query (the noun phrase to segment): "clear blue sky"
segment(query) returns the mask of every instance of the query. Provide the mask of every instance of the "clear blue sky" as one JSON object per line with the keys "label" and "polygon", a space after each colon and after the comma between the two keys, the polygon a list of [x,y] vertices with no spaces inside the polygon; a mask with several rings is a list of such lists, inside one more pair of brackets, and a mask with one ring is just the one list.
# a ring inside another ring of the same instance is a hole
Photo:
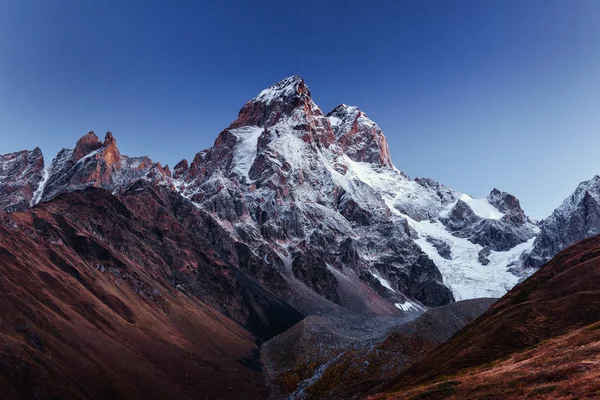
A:
{"label": "clear blue sky", "polygon": [[382,127],[388,138],[395,166],[412,176],[430,177],[477,197],[484,196],[494,187],[516,194],[527,212],[537,218],[547,216],[580,182],[600,172],[600,1],[505,0],[375,1],[362,2],[336,1],[174,1],[0,0],[0,153],[40,146],[51,159],[61,147],[71,147],[86,131],[113,132],[123,154],[144,155],[171,165],[211,145],[218,133],[231,122],[244,102],[272,83],[295,73],[304,77],[317,103],[326,112],[341,102],[358,106]]}

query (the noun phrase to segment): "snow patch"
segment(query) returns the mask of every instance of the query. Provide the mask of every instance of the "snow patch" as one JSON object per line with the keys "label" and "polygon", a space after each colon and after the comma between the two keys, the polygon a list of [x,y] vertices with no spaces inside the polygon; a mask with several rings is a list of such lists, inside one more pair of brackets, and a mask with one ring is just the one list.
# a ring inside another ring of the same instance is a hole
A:
{"label": "snow patch", "polygon": [[[485,266],[478,262],[478,254],[482,249],[481,245],[475,244],[464,238],[457,238],[447,231],[441,222],[423,221],[418,222],[405,215],[409,225],[417,231],[418,237],[415,241],[440,270],[445,285],[451,289],[456,300],[463,300],[484,297],[500,297],[518,283],[519,278],[509,271],[509,265],[517,260],[521,254],[531,248],[535,239],[535,237],[504,252],[492,251],[488,258],[491,262]],[[445,241],[450,244],[452,259],[448,260],[440,256],[438,252],[432,244],[427,241],[428,236]]]}
{"label": "snow patch", "polygon": [[501,220],[505,213],[500,212],[497,208],[490,204],[488,200],[484,198],[480,199],[473,199],[470,195],[462,194],[459,199],[454,202],[450,204],[440,213],[440,217],[444,218],[448,216],[456,204],[460,200],[466,203],[476,215],[482,218],[486,219]]}
{"label": "snow patch", "polygon": [[391,286],[389,282],[389,281],[382,277],[378,274],[372,271],[371,270],[371,275],[377,279],[381,284],[384,287],[392,291],[392,292],[396,292],[395,291]]}
{"label": "snow patch", "polygon": [[36,190],[33,195],[30,204],[31,208],[32,207],[40,202],[41,199],[45,188],[50,176],[50,164],[45,164],[43,170],[42,174],[42,178]]}
{"label": "snow patch", "polygon": [[408,301],[404,302],[406,303],[395,303],[395,306],[399,309],[406,312],[409,311],[420,311],[418,310],[422,307],[418,307],[414,304]]}
{"label": "snow patch", "polygon": [[257,151],[257,143],[259,137],[263,131],[263,128],[256,126],[248,126],[230,130],[231,133],[238,138],[234,151],[232,172],[234,172],[250,181],[248,174],[251,167],[256,157]]}
{"label": "snow patch", "polygon": [[328,117],[328,118],[332,127],[336,127],[341,124],[342,120],[340,118],[333,116]]}
{"label": "snow patch", "polygon": [[303,80],[297,76],[291,76],[276,83],[270,87],[260,92],[253,100],[254,101],[261,102],[269,104],[274,100],[280,98],[284,98],[291,97],[297,93],[298,84]]}

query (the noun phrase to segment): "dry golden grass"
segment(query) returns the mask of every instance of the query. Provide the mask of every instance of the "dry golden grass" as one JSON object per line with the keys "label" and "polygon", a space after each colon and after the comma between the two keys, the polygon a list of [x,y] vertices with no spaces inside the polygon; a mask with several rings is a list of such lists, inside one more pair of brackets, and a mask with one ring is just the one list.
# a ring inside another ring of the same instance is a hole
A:
{"label": "dry golden grass", "polygon": [[531,349],[514,354],[506,359],[489,364],[466,370],[434,382],[394,393],[382,394],[372,397],[373,400],[397,400],[406,399],[417,400],[452,399],[469,400],[550,399],[560,400],[583,399],[600,399],[600,324],[597,323],[556,338],[543,342]]}

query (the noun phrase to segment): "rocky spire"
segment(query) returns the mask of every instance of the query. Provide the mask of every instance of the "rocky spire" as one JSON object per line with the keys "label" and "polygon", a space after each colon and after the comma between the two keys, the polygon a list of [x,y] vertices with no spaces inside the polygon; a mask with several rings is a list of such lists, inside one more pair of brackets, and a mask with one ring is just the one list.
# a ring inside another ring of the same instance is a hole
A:
{"label": "rocky spire", "polygon": [[524,223],[527,221],[527,217],[521,207],[518,199],[513,195],[494,188],[487,197],[488,202],[498,209],[500,211],[505,214],[504,218],[513,222],[519,225]]}
{"label": "rocky spire", "polygon": [[173,170],[173,177],[174,179],[178,179],[184,175],[189,169],[189,165],[187,159],[183,159],[178,163],[175,166]]}
{"label": "rocky spire", "polygon": [[120,160],[120,153],[116,146],[116,140],[113,136],[111,132],[107,132],[105,138],[103,146],[103,156],[105,160],[108,165],[112,165],[116,163]]}
{"label": "rocky spire", "polygon": [[102,143],[94,132],[90,131],[85,135],[78,140],[74,150],[72,159],[75,163],[86,155],[102,147]]}
{"label": "rocky spire", "polygon": [[337,142],[345,153],[354,161],[371,163],[391,167],[393,166],[391,160],[387,141],[383,133],[377,124],[368,118],[366,114],[356,107],[342,104],[327,114],[336,137]]}

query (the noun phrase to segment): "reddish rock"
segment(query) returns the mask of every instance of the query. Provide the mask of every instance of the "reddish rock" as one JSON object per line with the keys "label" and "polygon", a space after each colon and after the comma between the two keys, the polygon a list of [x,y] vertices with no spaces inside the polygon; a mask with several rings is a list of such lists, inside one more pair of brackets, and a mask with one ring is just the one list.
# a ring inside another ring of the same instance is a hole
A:
{"label": "reddish rock", "polygon": [[116,141],[113,136],[111,132],[107,132],[104,142],[103,146],[103,152],[102,150],[104,160],[108,166],[112,166],[116,164],[120,161],[120,153],[116,145]]}
{"label": "reddish rock", "polygon": [[342,147],[343,152],[347,154],[352,160],[360,162],[366,162],[391,167],[393,166],[391,161],[388,144],[386,139],[378,125],[372,121],[361,111],[356,107],[349,106],[342,104],[336,108],[327,115],[332,122],[333,130],[337,139],[337,143]]}
{"label": "reddish rock", "polygon": [[102,147],[102,143],[92,130],[85,135],[80,138],[77,142],[75,148],[73,152],[72,161],[77,162],[86,155]]}
{"label": "reddish rock", "polygon": [[174,179],[178,179],[182,177],[189,169],[188,161],[185,158],[175,165],[175,166],[173,170],[173,177]]}

